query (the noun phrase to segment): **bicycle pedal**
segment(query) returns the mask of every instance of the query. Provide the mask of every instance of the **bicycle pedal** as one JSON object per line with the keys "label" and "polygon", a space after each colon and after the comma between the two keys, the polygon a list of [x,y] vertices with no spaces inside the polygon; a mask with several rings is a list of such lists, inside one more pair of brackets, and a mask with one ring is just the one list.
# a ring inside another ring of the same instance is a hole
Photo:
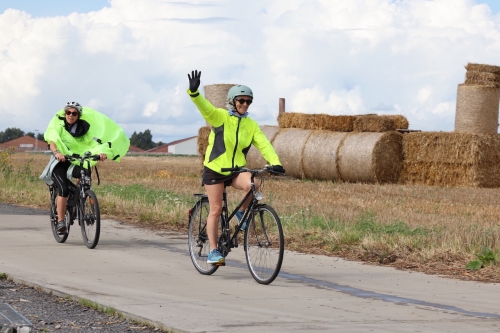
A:
{"label": "bicycle pedal", "polygon": [[225,266],[225,263],[217,263],[215,264],[212,265],[219,266]]}

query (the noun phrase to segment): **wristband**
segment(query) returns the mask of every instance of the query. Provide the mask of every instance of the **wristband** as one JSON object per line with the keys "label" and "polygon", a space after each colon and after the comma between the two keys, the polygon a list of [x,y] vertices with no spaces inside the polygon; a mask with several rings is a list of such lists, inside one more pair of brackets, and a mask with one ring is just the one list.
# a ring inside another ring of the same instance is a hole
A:
{"label": "wristband", "polygon": [[60,153],[59,150],[56,150],[52,153],[55,155],[58,153]]}

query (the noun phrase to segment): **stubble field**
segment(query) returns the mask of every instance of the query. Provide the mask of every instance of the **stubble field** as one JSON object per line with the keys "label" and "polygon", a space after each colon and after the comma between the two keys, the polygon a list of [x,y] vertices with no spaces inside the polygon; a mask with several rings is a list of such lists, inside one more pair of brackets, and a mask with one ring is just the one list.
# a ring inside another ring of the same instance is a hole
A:
{"label": "stubble field", "polygon": [[[500,283],[500,266],[496,262],[500,257],[500,189],[454,188],[419,186],[358,184],[321,181],[299,180],[287,177],[266,177],[263,189],[264,201],[273,206],[281,218],[285,230],[286,249],[308,253],[339,256],[347,259],[440,275],[461,279]],[[98,196],[103,217],[117,219],[128,223],[158,230],[173,229],[187,232],[187,215],[195,200],[192,193],[204,193],[200,183],[201,163],[198,157],[184,156],[125,156],[120,163],[109,161],[97,164],[101,184],[97,186],[97,178],[95,172],[93,187]],[[0,158],[0,202],[47,209],[49,204],[47,186],[37,178],[49,160],[49,155],[39,154],[17,153]],[[484,268],[469,270],[464,267],[474,259],[480,259]],[[240,197],[241,193],[228,189],[233,205]]]}

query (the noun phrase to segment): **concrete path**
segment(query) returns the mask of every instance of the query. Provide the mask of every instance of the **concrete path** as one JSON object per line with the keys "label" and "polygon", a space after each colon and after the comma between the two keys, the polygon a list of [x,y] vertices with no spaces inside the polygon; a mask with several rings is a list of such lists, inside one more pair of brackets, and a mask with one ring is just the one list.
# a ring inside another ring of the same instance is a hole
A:
{"label": "concrete path", "polygon": [[198,273],[190,262],[185,234],[167,233],[158,234],[107,220],[103,221],[101,239],[95,251],[84,246],[79,228],[73,228],[66,243],[60,244],[54,242],[47,215],[0,215],[0,273],[4,272],[19,280],[92,301],[161,324],[177,332],[438,332],[500,332],[500,285],[460,281],[350,262],[335,258],[286,252],[281,274],[270,286],[256,284],[247,269],[242,247],[231,252],[226,267],[221,267],[213,276],[205,276]]}

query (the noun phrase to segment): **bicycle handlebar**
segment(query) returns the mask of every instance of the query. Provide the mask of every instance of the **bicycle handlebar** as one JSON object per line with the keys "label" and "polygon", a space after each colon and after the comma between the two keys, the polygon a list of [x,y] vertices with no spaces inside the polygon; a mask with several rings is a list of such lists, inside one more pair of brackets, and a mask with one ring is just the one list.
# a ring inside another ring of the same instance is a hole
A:
{"label": "bicycle handlebar", "polygon": [[267,171],[267,172],[278,175],[283,175],[283,173],[272,171],[272,166],[268,165],[265,165],[264,168],[260,169],[250,169],[245,167],[225,168],[221,168],[221,172],[230,172],[239,173],[244,172],[259,173]]}
{"label": "bicycle handlebar", "polygon": [[99,154],[91,155],[90,151],[83,154],[85,155],[74,154],[72,155],[64,155],[65,159],[69,160],[70,161],[78,161],[78,160],[82,162],[85,160],[91,160],[98,161],[100,160],[100,156]]}

